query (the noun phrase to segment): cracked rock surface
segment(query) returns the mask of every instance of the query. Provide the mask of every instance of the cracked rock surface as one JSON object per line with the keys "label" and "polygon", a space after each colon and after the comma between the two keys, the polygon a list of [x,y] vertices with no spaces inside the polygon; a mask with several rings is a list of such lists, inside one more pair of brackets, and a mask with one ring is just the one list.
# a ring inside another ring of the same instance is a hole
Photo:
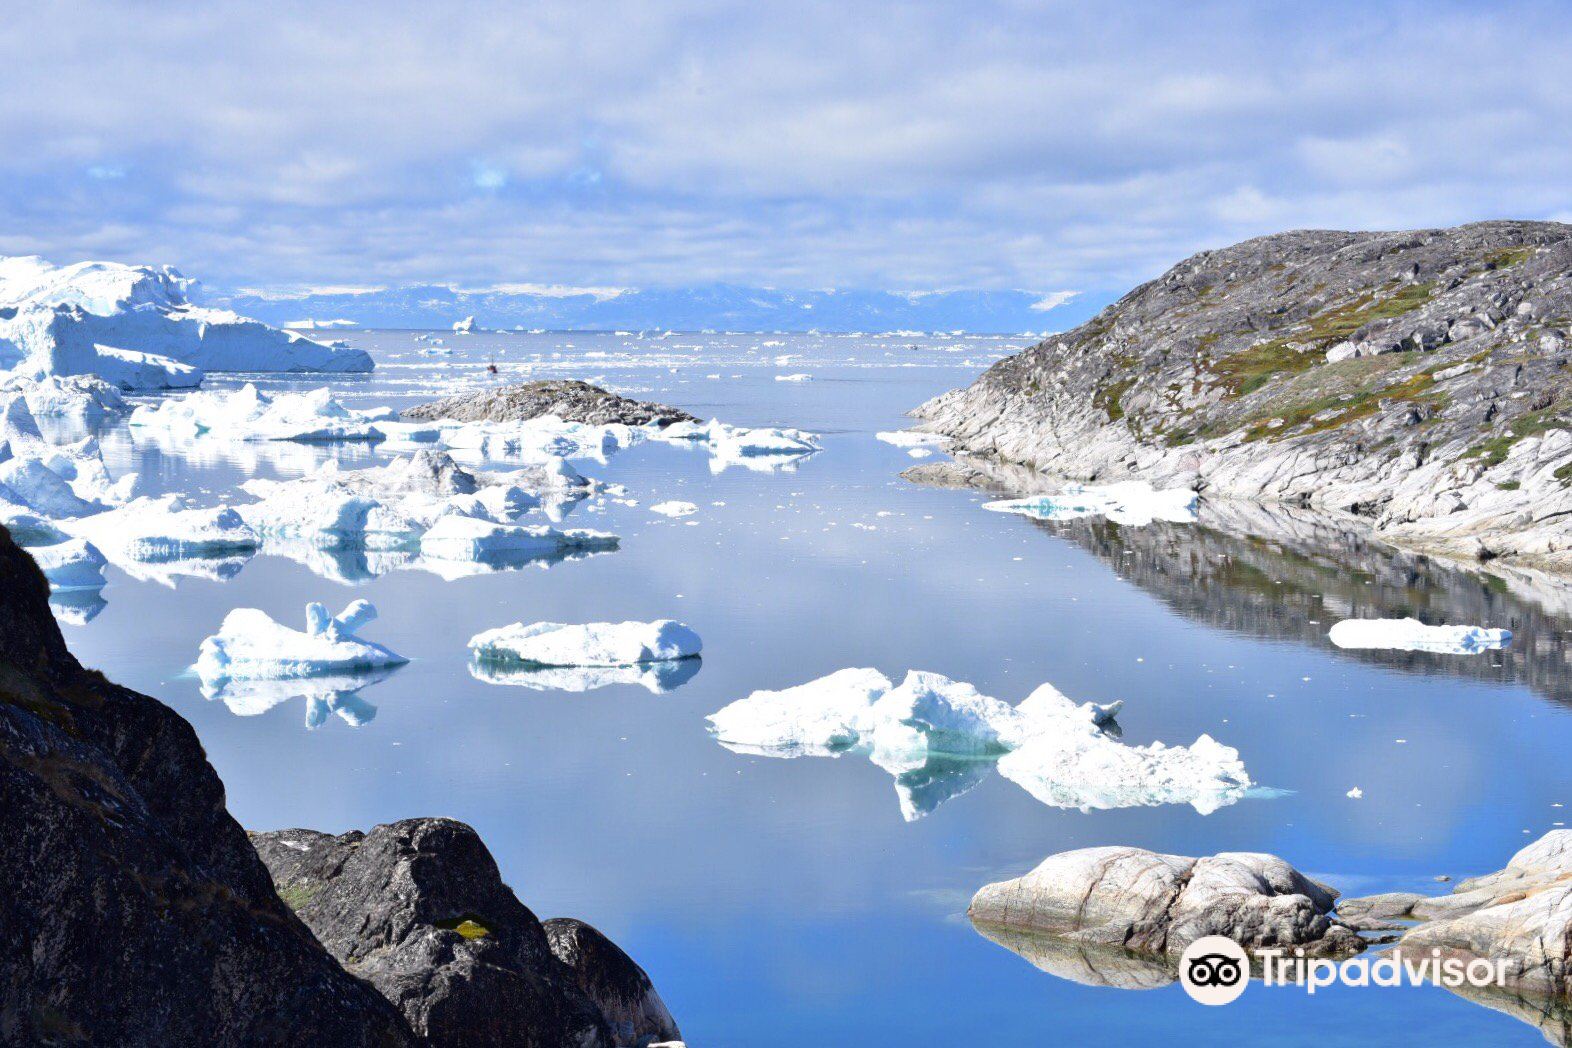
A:
{"label": "cracked rock surface", "polygon": [[952,438],[956,452],[1023,465],[1039,474],[1103,483],[1142,478],[1159,487],[1192,486],[1206,496],[1287,502],[1361,516],[1388,542],[1460,557],[1501,559],[1572,571],[1572,349],[1572,225],[1505,221],[1388,234],[1297,230],[1195,255],[1131,292],[1085,324],[999,362],[971,385],[931,400],[914,411],[930,429]]}

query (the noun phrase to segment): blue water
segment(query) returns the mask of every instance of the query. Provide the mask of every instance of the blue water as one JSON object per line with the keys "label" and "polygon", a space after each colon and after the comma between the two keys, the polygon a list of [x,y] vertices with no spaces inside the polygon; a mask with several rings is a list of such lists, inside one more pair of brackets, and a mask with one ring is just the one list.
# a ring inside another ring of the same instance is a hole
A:
{"label": "blue water", "polygon": [[[452,815],[478,828],[519,896],[541,917],[580,916],[604,930],[648,969],[692,1045],[1038,1045],[1057,1042],[1199,1044],[1540,1044],[1538,1030],[1437,989],[1251,990],[1232,1007],[1204,1009],[1175,987],[1139,992],[1084,986],[1050,976],[974,932],[963,916],[971,892],[1067,848],[1122,843],[1193,856],[1224,850],[1270,851],[1349,893],[1442,889],[1432,878],[1498,869],[1513,851],[1561,821],[1570,790],[1560,760],[1572,744],[1567,662],[1546,646],[1572,626],[1554,611],[1465,575],[1460,592],[1495,592],[1500,626],[1534,615],[1542,645],[1465,673],[1456,657],[1351,657],[1330,647],[1312,608],[1323,594],[1292,583],[1305,558],[1268,549],[1224,555],[1187,582],[1169,556],[1185,525],[1135,530],[1050,527],[980,509],[982,494],[917,487],[897,476],[915,460],[873,437],[926,397],[963,383],[1020,343],[999,339],[562,335],[447,337],[455,357],[424,357],[408,331],[347,334],[380,362],[374,377],[334,380],[349,403],[406,405],[488,381],[483,365],[495,361],[502,377],[580,376],[741,425],[791,425],[822,433],[824,450],[788,472],[710,471],[704,452],[646,443],[580,469],[626,488],[642,505],[581,505],[568,522],[619,533],[620,552],[450,581],[402,570],[348,585],[281,556],[256,556],[225,581],[187,577],[171,588],[112,570],[98,615],[65,630],[82,661],[167,702],[193,723],[227,787],[230,811],[250,829],[306,826],[335,832],[414,815]],[[729,752],[706,734],[704,716],[756,689],[791,686],[847,666],[935,670],[1013,702],[1047,680],[1078,701],[1125,699],[1125,741],[1187,743],[1204,731],[1239,750],[1253,777],[1270,789],[1204,817],[1185,805],[1085,813],[1051,808],[994,774],[915,821],[903,821],[890,776],[861,757],[774,760]],[[304,699],[244,718],[205,698],[185,668],[230,607],[255,606],[292,625],[309,599],[339,604],[368,597],[382,614],[366,634],[414,661],[358,693],[360,726],[334,716],[308,729]],[[515,621],[661,618],[686,620],[706,643],[700,671],[664,695],[626,684],[577,694],[490,685],[470,676],[465,641],[478,631]],[[122,429],[105,435],[115,465],[145,470],[150,486],[218,499],[245,475],[292,476],[331,456],[361,466],[385,457],[366,449],[237,449],[196,462],[135,446]],[[1328,548],[1326,577],[1378,609],[1447,611],[1444,596],[1347,572]],[[669,521],[646,507],[669,498],[697,503],[697,516]],[[1236,606],[1261,610],[1260,620],[1213,613]]]}

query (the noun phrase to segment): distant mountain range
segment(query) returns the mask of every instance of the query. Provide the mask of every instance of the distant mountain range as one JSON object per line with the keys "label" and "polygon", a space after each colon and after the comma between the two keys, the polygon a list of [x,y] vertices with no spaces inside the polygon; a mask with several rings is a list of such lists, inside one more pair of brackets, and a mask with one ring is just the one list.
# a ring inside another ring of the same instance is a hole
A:
{"label": "distant mountain range", "polygon": [[853,290],[791,290],[725,285],[677,289],[578,288],[523,284],[471,289],[440,285],[416,285],[382,288],[318,288],[289,291],[207,292],[205,301],[275,325],[298,327],[369,327],[441,329],[474,315],[477,327],[490,329],[748,331],[955,331],[1014,334],[1066,330],[1091,317],[1106,301],[1087,299],[1073,292],[977,291],[896,292]]}

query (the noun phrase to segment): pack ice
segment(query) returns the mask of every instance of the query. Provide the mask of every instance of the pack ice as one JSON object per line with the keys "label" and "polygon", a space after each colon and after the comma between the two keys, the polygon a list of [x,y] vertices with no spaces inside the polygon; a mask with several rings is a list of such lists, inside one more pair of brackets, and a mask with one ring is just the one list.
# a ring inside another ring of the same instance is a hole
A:
{"label": "pack ice", "polygon": [[1238,800],[1252,784],[1237,751],[1202,734],[1191,746],[1128,746],[1118,740],[1114,717],[1122,705],[1076,704],[1046,683],[1015,707],[936,673],[912,671],[898,687],[876,669],[845,669],[806,684],[779,691],[759,691],[709,716],[710,730],[723,745],[740,752],[783,758],[860,752],[894,776],[904,817],[914,819],[980,782],[991,766],[1048,805],[1085,810],[1187,802],[1204,814]]}
{"label": "pack ice", "polygon": [[261,610],[249,608],[233,609],[225,618],[218,633],[203,640],[195,668],[206,685],[228,680],[273,680],[356,673],[396,667],[409,661],[382,646],[359,638],[357,631],[376,618],[376,608],[366,600],[355,600],[337,616],[330,616],[323,604],[316,602],[306,605],[306,628],[303,633],[278,623]]}
{"label": "pack ice", "polygon": [[204,371],[268,371],[368,372],[374,365],[365,352],[314,340],[294,332],[282,331],[231,312],[193,305],[187,297],[194,284],[172,268],[85,262],[58,267],[37,256],[0,257],[0,370],[33,380],[56,376],[93,375],[126,390],[189,388],[199,384]]}
{"label": "pack ice", "polygon": [[201,436],[240,441],[292,441],[312,443],[383,440],[385,434],[376,424],[396,422],[397,413],[389,408],[358,410],[343,406],[326,386],[307,393],[264,393],[249,382],[237,391],[196,392],[134,409],[127,424],[136,429],[163,432],[189,441]]}
{"label": "pack ice", "polygon": [[1332,644],[1345,649],[1380,649],[1428,652],[1444,654],[1473,654],[1505,648],[1511,643],[1512,633],[1509,629],[1493,629],[1470,625],[1430,626],[1412,618],[1396,619],[1343,620],[1333,625],[1328,633]]}
{"label": "pack ice", "polygon": [[478,660],[546,667],[614,667],[698,657],[703,647],[700,638],[691,628],[675,620],[665,619],[647,622],[635,621],[568,624],[551,622],[519,623],[486,631],[472,637],[468,645]]}
{"label": "pack ice", "polygon": [[1104,516],[1116,523],[1128,526],[1146,526],[1158,520],[1180,523],[1193,523],[1197,516],[1198,497],[1193,490],[1182,488],[1157,490],[1142,482],[1132,481],[1104,486],[1067,485],[1061,492],[985,503],[983,508],[993,511],[1015,513],[1042,520],[1065,520],[1089,516]]}

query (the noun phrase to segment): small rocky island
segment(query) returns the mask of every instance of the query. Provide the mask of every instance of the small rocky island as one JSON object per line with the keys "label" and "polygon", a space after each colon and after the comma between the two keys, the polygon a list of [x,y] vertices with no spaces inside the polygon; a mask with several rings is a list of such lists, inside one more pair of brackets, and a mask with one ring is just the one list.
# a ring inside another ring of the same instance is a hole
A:
{"label": "small rocky island", "polygon": [[[1158,487],[1191,486],[1206,496],[1284,502],[1356,517],[1388,542],[1456,557],[1495,558],[1562,571],[1572,569],[1572,370],[1572,224],[1502,221],[1444,229],[1383,233],[1292,231],[1198,254],[1127,294],[1087,323],[997,363],[972,385],[940,396],[915,410],[927,428],[950,437],[956,454],[1096,483],[1143,479]],[[918,467],[914,479],[934,479],[934,467]]]}
{"label": "small rocky island", "polygon": [[494,860],[472,828],[447,819],[414,819],[338,836],[297,829],[249,836],[226,811],[224,789],[189,723],[157,700],[116,685],[76,662],[48,608],[48,584],[31,559],[0,532],[0,865],[8,878],[0,900],[0,1042],[8,1044],[458,1046],[617,1048],[677,1041],[678,1029],[644,971],[595,929],[577,920],[538,921],[501,880]]}
{"label": "small rocky island", "polygon": [[536,381],[460,394],[411,408],[402,413],[407,418],[423,421],[449,419],[461,422],[516,422],[551,415],[565,421],[594,425],[621,424],[640,426],[653,423],[662,427],[678,422],[698,421],[694,416],[681,409],[662,404],[631,399],[579,380],[554,379]]}

